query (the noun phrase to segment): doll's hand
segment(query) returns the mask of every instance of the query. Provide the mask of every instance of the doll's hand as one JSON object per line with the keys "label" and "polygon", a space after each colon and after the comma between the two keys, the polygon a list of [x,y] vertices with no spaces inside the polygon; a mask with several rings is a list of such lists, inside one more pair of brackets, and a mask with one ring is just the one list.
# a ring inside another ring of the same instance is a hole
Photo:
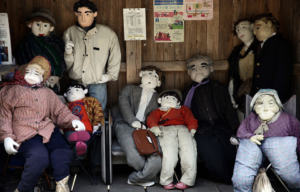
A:
{"label": "doll's hand", "polygon": [[75,131],[85,131],[86,130],[85,126],[81,121],[77,120],[73,120],[72,123],[72,125],[75,129]]}
{"label": "doll's hand", "polygon": [[73,52],[74,43],[70,40],[68,34],[66,34],[66,38],[65,49],[65,53],[69,55]]}
{"label": "doll's hand", "polygon": [[105,83],[111,80],[112,80],[111,76],[106,74],[103,74],[101,80],[100,79],[99,83]]}
{"label": "doll's hand", "polygon": [[10,155],[15,155],[18,151],[13,147],[19,147],[19,144],[15,142],[12,138],[8,137],[4,139],[4,145],[6,152]]}
{"label": "doll's hand", "polygon": [[50,76],[45,83],[46,88],[47,87],[51,87],[52,89],[55,85],[56,84],[58,83],[59,79],[59,77],[57,76]]}
{"label": "doll's hand", "polygon": [[[137,129],[141,129],[141,125],[142,125],[139,121],[135,121],[132,123],[132,127]],[[147,128],[143,125],[142,129],[146,129]]]}
{"label": "doll's hand", "polygon": [[264,139],[264,136],[262,135],[254,135],[256,136],[252,136],[250,139],[250,141],[253,141],[251,142],[258,144],[256,145],[260,145],[262,144],[258,141],[260,141]]}
{"label": "doll's hand", "polygon": [[161,136],[163,136],[163,133],[158,126],[154,126],[156,127],[152,127],[150,130],[156,137]]}
{"label": "doll's hand", "polygon": [[232,104],[235,109],[239,108],[238,107],[238,106],[235,101],[233,95],[233,81],[235,80],[231,79],[229,82],[229,84],[228,89],[231,101]]}
{"label": "doll's hand", "polygon": [[99,126],[93,126],[93,135],[97,130],[98,132]]}
{"label": "doll's hand", "polygon": [[190,131],[192,136],[194,137],[194,136],[196,132],[196,131],[197,130],[193,129]]}

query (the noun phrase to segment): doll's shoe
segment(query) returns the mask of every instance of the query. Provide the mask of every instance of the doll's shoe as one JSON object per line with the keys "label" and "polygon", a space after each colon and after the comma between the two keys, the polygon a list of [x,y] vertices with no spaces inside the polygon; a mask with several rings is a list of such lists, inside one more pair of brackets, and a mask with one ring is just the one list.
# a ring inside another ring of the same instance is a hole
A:
{"label": "doll's shoe", "polygon": [[169,184],[164,186],[164,188],[168,190],[176,188],[175,187],[173,183],[171,183]]}
{"label": "doll's shoe", "polygon": [[175,186],[176,188],[184,190],[182,189],[185,189],[189,187],[189,186],[181,182],[179,184],[178,182]]}
{"label": "doll's shoe", "polygon": [[133,183],[128,179],[127,183],[130,185],[139,185],[145,187],[149,187],[155,184],[153,181],[151,181],[143,183]]}
{"label": "doll's shoe", "polygon": [[69,135],[68,139],[70,142],[83,141],[88,141],[90,138],[90,134],[86,131],[77,131]]}
{"label": "doll's shoe", "polygon": [[76,152],[78,156],[81,156],[85,154],[87,150],[87,146],[84,142],[80,141],[79,140],[76,144]]}

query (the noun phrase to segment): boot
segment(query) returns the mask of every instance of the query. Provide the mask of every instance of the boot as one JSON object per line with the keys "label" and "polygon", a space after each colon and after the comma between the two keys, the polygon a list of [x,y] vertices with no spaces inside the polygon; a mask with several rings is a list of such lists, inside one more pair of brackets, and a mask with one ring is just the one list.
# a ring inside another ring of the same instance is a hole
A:
{"label": "boot", "polygon": [[55,192],[70,192],[70,190],[68,184],[69,176],[68,176],[63,179],[57,182],[56,183],[56,188]]}

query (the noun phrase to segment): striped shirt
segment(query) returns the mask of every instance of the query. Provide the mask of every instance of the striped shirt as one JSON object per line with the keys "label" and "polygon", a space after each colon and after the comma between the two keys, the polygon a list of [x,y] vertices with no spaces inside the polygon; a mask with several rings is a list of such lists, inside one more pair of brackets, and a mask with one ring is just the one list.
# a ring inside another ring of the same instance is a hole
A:
{"label": "striped shirt", "polygon": [[38,134],[43,136],[43,143],[48,143],[52,133],[56,125],[63,127],[72,127],[72,121],[76,119],[79,120],[77,116],[73,115],[71,111],[62,103],[54,92],[48,88],[44,87],[38,88],[32,88],[20,85],[5,85],[0,92],[0,141],[3,141],[5,138],[10,137],[19,144],[33,137]]}

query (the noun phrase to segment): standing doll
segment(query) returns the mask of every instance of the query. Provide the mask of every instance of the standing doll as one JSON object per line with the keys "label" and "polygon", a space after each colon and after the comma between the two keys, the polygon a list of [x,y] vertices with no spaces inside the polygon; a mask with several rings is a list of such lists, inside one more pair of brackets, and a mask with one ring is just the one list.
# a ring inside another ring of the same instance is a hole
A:
{"label": "standing doll", "polygon": [[36,56],[40,55],[45,57],[49,62],[51,66],[51,75],[45,83],[45,87],[46,86],[52,89],[55,93],[59,94],[59,79],[63,76],[66,69],[66,64],[64,60],[64,43],[60,37],[53,33],[56,23],[52,16],[51,10],[40,8],[33,10],[32,14],[26,17],[27,25],[32,31],[22,39],[18,46],[16,56],[18,64],[22,65],[26,64],[32,60]]}
{"label": "standing doll", "polygon": [[231,97],[231,101],[234,107],[235,108],[239,108],[243,113],[245,109],[245,95],[250,93],[252,85],[252,81],[254,68],[255,59],[254,54],[254,49],[256,48],[257,42],[253,33],[254,25],[251,21],[246,19],[242,19],[235,22],[235,29],[232,33],[237,36],[243,43],[235,47],[230,56],[228,60],[229,62],[229,80],[230,78],[229,87],[229,92]]}
{"label": "standing doll", "polygon": [[[197,156],[196,143],[193,137],[196,132],[198,125],[198,121],[194,117],[191,111],[188,107],[179,105],[182,99],[181,91],[174,89],[163,91],[158,97],[158,103],[162,106],[152,112],[151,112],[147,119],[147,125],[154,134],[159,137],[159,141],[163,152],[162,167],[160,178],[160,184],[164,186],[165,189],[171,189],[175,188],[181,189],[185,189],[190,186],[193,186],[195,182],[197,170]],[[179,154],[181,161],[182,177],[179,182],[174,187],[173,182],[174,170],[177,164]]]}

